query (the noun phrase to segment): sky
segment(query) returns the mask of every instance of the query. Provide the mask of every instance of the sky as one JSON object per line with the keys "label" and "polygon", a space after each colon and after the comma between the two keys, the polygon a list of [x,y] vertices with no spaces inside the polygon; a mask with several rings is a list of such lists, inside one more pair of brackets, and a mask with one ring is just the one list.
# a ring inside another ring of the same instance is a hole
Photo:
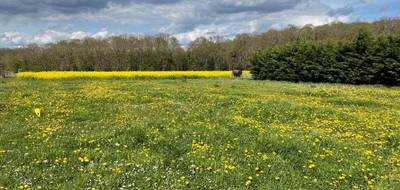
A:
{"label": "sky", "polygon": [[0,47],[18,47],[33,43],[40,44],[54,43],[61,40],[82,39],[87,37],[100,38],[123,34],[138,35],[154,35],[160,33],[167,33],[176,37],[183,45],[201,36],[205,37],[222,36],[229,38],[241,33],[257,33],[264,32],[270,29],[281,29],[289,25],[302,26],[308,24],[316,26],[333,22],[353,22],[357,21],[370,22],[386,17],[400,17],[400,0],[0,0]]}

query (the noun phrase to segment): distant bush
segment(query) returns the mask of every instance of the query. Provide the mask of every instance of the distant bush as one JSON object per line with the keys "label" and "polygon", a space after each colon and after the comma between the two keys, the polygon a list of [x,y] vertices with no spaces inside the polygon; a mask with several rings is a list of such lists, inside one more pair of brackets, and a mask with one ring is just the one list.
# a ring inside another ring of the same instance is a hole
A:
{"label": "distant bush", "polygon": [[400,85],[400,36],[389,36],[373,38],[364,30],[360,30],[357,37],[354,41],[343,43],[338,43],[307,41],[300,40],[294,43],[279,47],[270,49],[266,49],[255,54],[252,60],[252,67],[251,71],[255,79],[262,80],[280,80],[298,82],[323,82],[338,83],[361,84],[373,84],[396,85]]}

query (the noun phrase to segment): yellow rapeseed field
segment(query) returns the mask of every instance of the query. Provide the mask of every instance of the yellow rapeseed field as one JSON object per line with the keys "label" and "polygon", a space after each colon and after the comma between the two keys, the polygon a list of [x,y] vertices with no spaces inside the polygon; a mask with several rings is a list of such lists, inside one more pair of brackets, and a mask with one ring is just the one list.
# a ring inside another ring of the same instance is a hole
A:
{"label": "yellow rapeseed field", "polygon": [[[113,71],[107,72],[103,71],[99,72],[98,71],[90,72],[85,72],[63,71],[53,71],[51,72],[21,72],[17,74],[17,77],[37,78],[46,79],[71,78],[100,78],[121,77],[125,77],[140,78],[144,77],[165,78],[176,78],[183,77],[204,78],[209,78],[222,77],[220,78],[232,77],[232,71]],[[250,74],[250,71],[244,71],[243,75],[246,76]]]}

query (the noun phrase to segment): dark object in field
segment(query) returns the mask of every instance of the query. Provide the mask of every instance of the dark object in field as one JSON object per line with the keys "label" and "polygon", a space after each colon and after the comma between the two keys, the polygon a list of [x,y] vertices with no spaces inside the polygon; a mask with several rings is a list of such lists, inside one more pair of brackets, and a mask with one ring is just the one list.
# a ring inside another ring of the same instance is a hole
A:
{"label": "dark object in field", "polygon": [[234,77],[237,78],[237,77],[241,77],[243,72],[242,70],[233,70],[232,72]]}

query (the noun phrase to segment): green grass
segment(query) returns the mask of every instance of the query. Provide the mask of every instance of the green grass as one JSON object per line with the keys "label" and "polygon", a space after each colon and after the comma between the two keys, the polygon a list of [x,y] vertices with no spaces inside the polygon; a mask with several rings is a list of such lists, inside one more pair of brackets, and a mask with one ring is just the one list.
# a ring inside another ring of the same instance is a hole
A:
{"label": "green grass", "polygon": [[[80,79],[46,80],[20,79],[0,79],[0,188],[49,189],[264,189],[400,189],[400,89],[377,86],[361,86],[322,84],[297,84],[281,82],[264,82],[240,79],[159,79],[155,80],[137,79]],[[33,112],[38,107],[42,112],[40,118]]]}

